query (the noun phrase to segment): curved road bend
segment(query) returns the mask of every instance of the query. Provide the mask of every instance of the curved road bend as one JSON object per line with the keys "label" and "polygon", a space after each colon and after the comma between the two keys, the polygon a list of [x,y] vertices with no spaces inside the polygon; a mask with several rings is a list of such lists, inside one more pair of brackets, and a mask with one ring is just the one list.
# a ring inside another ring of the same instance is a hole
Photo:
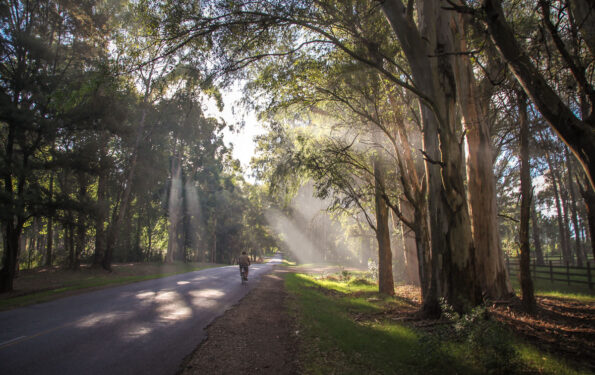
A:
{"label": "curved road bend", "polygon": [[262,275],[270,271],[271,265],[280,261],[280,257],[276,257],[270,263],[250,266],[250,280],[247,286],[241,285],[238,267],[232,266],[208,269],[106,289],[12,310],[0,313],[0,374],[161,374],[170,375],[176,373],[185,356],[191,353],[205,337],[204,329],[212,321],[244,297],[256,284]]}

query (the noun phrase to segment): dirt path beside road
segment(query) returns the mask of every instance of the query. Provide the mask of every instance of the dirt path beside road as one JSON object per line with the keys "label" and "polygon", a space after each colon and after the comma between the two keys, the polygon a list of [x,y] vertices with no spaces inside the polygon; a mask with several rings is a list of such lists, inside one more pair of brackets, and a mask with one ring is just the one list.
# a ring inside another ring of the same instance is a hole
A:
{"label": "dirt path beside road", "polygon": [[264,276],[256,287],[237,305],[212,323],[207,330],[207,337],[191,356],[187,358],[180,371],[182,375],[203,374],[299,374],[299,366],[296,355],[297,347],[297,339],[295,333],[295,324],[287,309],[287,296],[281,274],[287,270],[276,267],[271,274]]}

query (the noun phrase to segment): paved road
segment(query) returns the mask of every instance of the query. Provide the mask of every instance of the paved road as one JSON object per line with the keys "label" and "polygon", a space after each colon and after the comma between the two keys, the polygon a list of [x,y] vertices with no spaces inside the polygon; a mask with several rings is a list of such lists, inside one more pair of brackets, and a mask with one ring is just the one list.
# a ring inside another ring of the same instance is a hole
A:
{"label": "paved road", "polygon": [[175,373],[185,357],[191,353],[204,338],[204,328],[214,319],[239,301],[279,259],[274,259],[271,263],[251,266],[248,286],[241,285],[237,266],[209,269],[106,289],[0,313],[0,374],[162,374],[171,375]]}

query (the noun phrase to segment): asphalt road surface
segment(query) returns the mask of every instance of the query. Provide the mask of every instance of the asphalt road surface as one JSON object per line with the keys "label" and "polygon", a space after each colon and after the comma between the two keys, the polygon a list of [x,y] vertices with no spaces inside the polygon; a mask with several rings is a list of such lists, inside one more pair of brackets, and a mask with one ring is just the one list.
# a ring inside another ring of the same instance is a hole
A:
{"label": "asphalt road surface", "polygon": [[110,288],[8,311],[0,312],[0,374],[175,374],[185,357],[190,354],[204,338],[204,329],[212,321],[243,298],[256,284],[262,275],[270,271],[271,265],[279,262],[281,258],[275,258],[270,263],[250,266],[250,279],[247,285],[241,285],[238,266],[214,268]]}

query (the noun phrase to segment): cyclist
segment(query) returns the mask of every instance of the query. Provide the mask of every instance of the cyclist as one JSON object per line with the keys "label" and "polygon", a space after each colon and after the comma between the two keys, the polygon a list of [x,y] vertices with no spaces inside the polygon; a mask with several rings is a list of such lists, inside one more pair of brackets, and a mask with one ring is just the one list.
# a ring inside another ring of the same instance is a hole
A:
{"label": "cyclist", "polygon": [[239,263],[240,271],[241,273],[243,269],[245,273],[245,280],[247,280],[249,269],[250,264],[251,264],[249,256],[248,255],[247,256],[245,251],[242,251],[242,253],[239,258],[238,263]]}

